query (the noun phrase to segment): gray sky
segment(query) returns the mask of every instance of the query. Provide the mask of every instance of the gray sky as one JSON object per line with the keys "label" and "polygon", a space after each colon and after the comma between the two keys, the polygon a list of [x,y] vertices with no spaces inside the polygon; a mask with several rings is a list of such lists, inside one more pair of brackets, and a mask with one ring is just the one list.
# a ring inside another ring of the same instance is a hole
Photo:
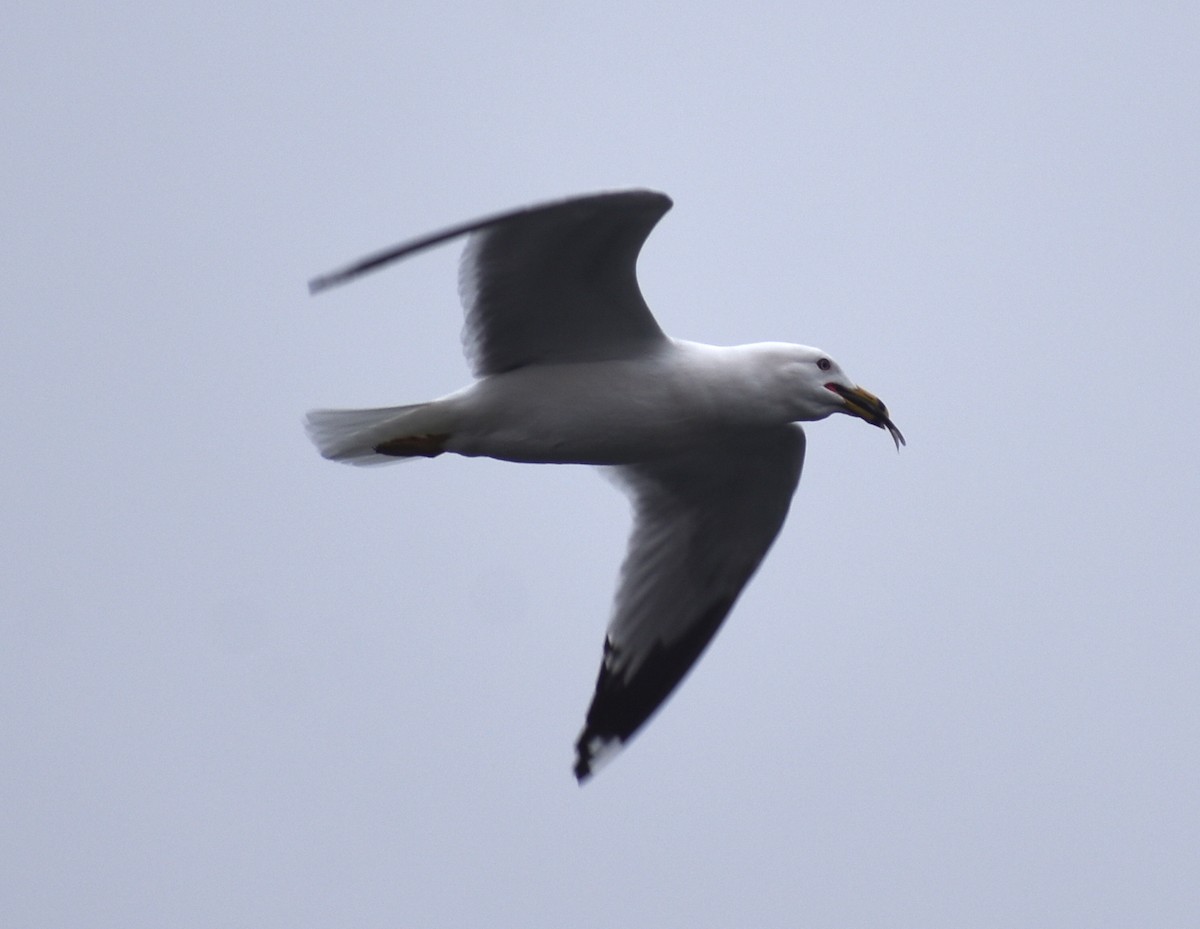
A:
{"label": "gray sky", "polygon": [[[18,5],[0,33],[4,422],[0,620],[0,915],[9,927],[834,927],[1193,926],[1200,922],[1200,632],[1196,554],[1200,306],[1200,23],[1194,4],[859,4],[415,3]],[[910,446],[897,457],[886,435],[843,416],[810,426],[806,473],[782,537],[694,676],[628,749],[581,791],[570,774],[571,748],[589,700],[629,514],[624,499],[587,469],[444,459],[366,472],[321,461],[299,427],[306,408],[419,402],[464,384],[453,245],[313,300],[306,279],[381,246],[486,212],[621,185],[659,187],[677,201],[642,253],[642,288],[670,334],[718,344],[780,339],[822,346],[889,405]]]}

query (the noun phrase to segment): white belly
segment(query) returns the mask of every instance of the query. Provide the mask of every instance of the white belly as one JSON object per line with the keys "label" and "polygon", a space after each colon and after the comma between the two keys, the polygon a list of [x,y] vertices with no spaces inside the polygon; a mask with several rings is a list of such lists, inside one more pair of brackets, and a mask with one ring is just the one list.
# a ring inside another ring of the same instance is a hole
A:
{"label": "white belly", "polygon": [[[738,369],[728,365],[714,352],[712,371],[699,382],[662,358],[563,365],[532,366],[485,379],[441,401],[453,424],[445,450],[467,455],[539,463],[626,464],[680,452],[689,447],[720,440],[720,434],[738,427],[775,425],[787,420],[764,409],[763,399]],[[728,368],[729,377],[712,376]]]}

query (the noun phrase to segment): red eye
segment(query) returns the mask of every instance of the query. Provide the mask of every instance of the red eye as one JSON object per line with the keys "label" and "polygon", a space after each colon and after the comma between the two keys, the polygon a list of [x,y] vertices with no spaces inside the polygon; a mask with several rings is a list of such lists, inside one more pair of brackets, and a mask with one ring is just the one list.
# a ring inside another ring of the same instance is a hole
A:
{"label": "red eye", "polygon": [[820,358],[817,362],[818,368],[822,371],[827,371],[831,369],[832,365],[831,361],[827,358]]}

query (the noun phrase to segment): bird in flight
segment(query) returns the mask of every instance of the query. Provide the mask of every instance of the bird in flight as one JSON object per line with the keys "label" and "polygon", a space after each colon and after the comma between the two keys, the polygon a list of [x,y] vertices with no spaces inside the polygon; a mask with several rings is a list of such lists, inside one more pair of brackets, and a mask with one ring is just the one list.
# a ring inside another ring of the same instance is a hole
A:
{"label": "bird in flight", "polygon": [[309,282],[313,294],[456,237],[467,236],[458,283],[465,314],[464,348],[476,380],[459,391],[426,403],[362,410],[314,410],[307,417],[308,432],[324,458],[363,466],[450,453],[519,462],[589,464],[609,468],[634,502],[634,523],[606,635],[596,689],[575,747],[574,775],[581,783],[636,734],[682,681],[715,634],[778,535],[800,476],[806,443],[800,423],[843,412],[888,430],[898,449],[905,442],[882,401],[850,380],[837,362],[818,348],[779,342],[722,347],[674,339],[663,333],[640,293],[635,266],[644,241],[673,202],[661,192],[630,190],[577,197],[474,220],[394,247]]}

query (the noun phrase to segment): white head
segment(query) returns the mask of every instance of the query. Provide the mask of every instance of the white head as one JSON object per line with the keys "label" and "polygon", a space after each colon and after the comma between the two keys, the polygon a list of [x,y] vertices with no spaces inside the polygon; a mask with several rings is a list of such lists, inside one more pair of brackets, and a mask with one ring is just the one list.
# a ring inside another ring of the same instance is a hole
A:
{"label": "white head", "polygon": [[875,426],[888,429],[898,449],[906,440],[890,419],[887,408],[876,396],[855,384],[843,371],[839,364],[819,348],[797,345],[778,345],[779,350],[784,357],[781,371],[786,381],[786,390],[792,403],[796,420],[820,420],[834,413],[843,413],[858,417]]}

